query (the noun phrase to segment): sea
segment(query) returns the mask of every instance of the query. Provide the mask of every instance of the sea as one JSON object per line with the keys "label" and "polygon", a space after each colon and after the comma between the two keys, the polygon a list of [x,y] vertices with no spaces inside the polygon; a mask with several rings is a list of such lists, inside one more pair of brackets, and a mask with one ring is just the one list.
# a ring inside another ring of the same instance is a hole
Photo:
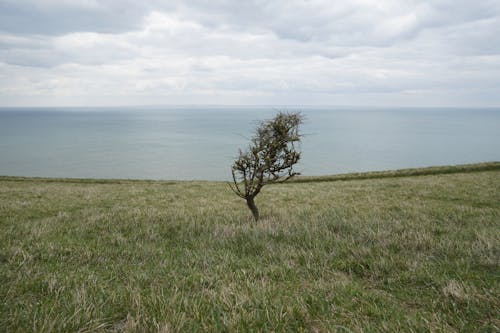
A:
{"label": "sea", "polygon": [[0,176],[19,176],[89,178],[187,180],[229,180],[231,176],[230,168],[240,149],[246,148],[259,121],[272,118],[278,111],[301,112],[306,119],[301,129],[303,136],[300,146],[302,157],[296,169],[304,175],[327,175],[344,173],[495,161],[500,161],[500,108],[377,108],[331,107],[211,106],[168,107],[48,108],[0,108]]}

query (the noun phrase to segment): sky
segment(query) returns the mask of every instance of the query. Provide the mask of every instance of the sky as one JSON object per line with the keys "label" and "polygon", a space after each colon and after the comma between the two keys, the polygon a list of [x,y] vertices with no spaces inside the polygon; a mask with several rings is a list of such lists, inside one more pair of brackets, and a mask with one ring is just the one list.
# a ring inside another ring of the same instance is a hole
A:
{"label": "sky", "polygon": [[500,106],[500,0],[431,0],[427,1],[379,0],[257,0],[253,1],[219,0],[144,1],[126,0],[0,0],[0,106],[102,106],[125,105],[331,105],[366,106]]}

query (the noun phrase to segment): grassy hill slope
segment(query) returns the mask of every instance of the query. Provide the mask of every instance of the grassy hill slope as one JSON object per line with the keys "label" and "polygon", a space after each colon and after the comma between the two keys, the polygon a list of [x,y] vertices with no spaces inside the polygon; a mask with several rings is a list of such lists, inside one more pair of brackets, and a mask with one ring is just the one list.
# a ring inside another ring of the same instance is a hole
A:
{"label": "grassy hill slope", "polygon": [[225,183],[211,182],[117,181],[64,180],[0,177],[0,331],[10,332],[99,331],[221,331],[414,332],[498,331],[500,327],[498,312],[500,305],[500,165],[491,162],[487,169],[470,166],[448,173],[375,177],[349,176],[339,179],[301,179],[297,182],[266,187],[256,199],[263,218],[255,224],[243,201],[234,195]]}

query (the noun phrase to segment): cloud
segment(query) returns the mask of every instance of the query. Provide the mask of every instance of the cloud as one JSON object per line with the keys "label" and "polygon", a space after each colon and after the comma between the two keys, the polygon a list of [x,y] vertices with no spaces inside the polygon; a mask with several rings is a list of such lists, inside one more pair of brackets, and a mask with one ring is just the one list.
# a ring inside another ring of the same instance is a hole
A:
{"label": "cloud", "polygon": [[231,1],[174,1],[170,2],[90,1],[0,1],[0,104],[67,104],[78,105],[121,104],[201,104],[205,103],[238,104],[390,104],[399,103],[410,105],[417,103],[452,105],[500,104],[500,47],[494,41],[500,32],[500,5],[494,1],[483,1],[477,5],[467,1],[370,1],[366,0],[342,1],[250,1],[242,3]]}
{"label": "cloud", "polygon": [[51,0],[40,1],[36,0],[5,0],[0,2],[0,30],[16,34],[32,34],[59,35],[72,32],[89,31],[103,33],[115,33],[133,30],[140,27],[143,16],[147,14],[148,8],[142,5],[138,5],[139,2],[126,0],[120,1],[109,0],[105,1],[79,0],[65,0],[61,1]]}

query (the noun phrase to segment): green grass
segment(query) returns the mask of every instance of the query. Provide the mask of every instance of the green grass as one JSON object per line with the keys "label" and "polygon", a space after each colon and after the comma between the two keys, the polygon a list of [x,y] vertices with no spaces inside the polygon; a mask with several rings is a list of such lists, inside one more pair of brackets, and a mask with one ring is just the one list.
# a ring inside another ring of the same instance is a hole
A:
{"label": "green grass", "polygon": [[49,179],[0,177],[0,332],[83,332],[106,331],[145,332],[208,331],[415,332],[498,332],[500,328],[500,163],[437,168],[412,170],[413,174],[390,173],[334,176],[266,187],[256,199],[263,218],[254,224],[244,201],[234,195],[224,182],[185,182]]}

